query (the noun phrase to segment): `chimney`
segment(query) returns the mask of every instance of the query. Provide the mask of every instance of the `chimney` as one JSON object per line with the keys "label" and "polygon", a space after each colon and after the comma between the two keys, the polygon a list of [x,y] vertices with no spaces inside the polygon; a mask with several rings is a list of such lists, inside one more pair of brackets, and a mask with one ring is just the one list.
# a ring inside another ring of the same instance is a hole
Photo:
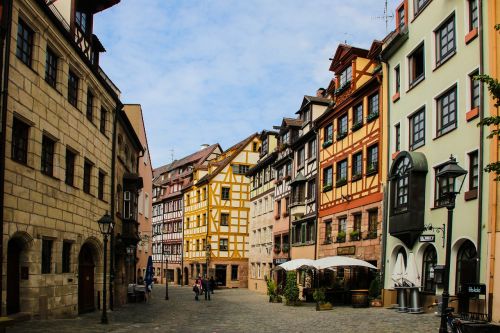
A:
{"label": "chimney", "polygon": [[201,150],[205,149],[209,147],[209,144],[201,144],[200,149]]}
{"label": "chimney", "polygon": [[319,88],[316,92],[316,97],[325,97],[325,92],[327,91],[323,88]]}

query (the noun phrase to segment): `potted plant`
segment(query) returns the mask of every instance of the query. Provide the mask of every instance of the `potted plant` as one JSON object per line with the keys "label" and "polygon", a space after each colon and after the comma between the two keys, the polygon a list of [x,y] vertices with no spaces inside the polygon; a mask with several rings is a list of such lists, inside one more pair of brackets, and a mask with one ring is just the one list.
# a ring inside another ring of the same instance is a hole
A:
{"label": "potted plant", "polygon": [[277,287],[275,281],[272,279],[268,279],[266,280],[267,288],[267,295],[269,295],[269,302],[276,303],[281,303],[281,297],[278,293]]}
{"label": "potted plant", "polygon": [[359,230],[352,230],[350,233],[350,240],[353,241],[358,241],[360,238],[360,234]]}
{"label": "potted plant", "polygon": [[331,145],[332,145],[333,141],[332,142],[332,138],[328,138],[328,140],[324,141],[322,145],[323,148],[325,148]]}
{"label": "potted plant", "polygon": [[361,121],[357,121],[359,122],[354,123],[352,126],[351,130],[354,131],[358,130],[359,129],[363,126],[363,122]]}
{"label": "potted plant", "polygon": [[336,137],[337,141],[339,141],[346,137],[347,137],[347,131],[343,131],[345,132],[338,132]]}
{"label": "potted plant", "polygon": [[326,185],[324,185],[323,188],[323,192],[326,192],[332,190],[332,185],[330,184]]}
{"label": "potted plant", "polygon": [[296,281],[296,273],[293,271],[288,271],[287,274],[286,281],[286,285],[284,290],[285,304],[289,306],[291,305],[295,306],[300,304],[299,299],[299,290]]}
{"label": "potted plant", "polygon": [[331,310],[333,307],[331,303],[326,301],[325,293],[323,288],[319,288],[315,290],[313,294],[313,298],[316,303],[316,309],[317,311],[326,310]]}
{"label": "potted plant", "polygon": [[341,178],[337,180],[336,183],[336,187],[339,187],[344,185],[347,184],[347,179],[345,178]]}
{"label": "potted plant", "polygon": [[337,237],[337,241],[338,243],[345,242],[345,239],[346,235],[345,231],[342,230],[338,232]]}
{"label": "potted plant", "polygon": [[381,293],[381,289],[380,274],[377,274],[375,278],[371,281],[370,286],[368,292],[370,301],[370,305],[374,307],[378,307],[382,306]]}

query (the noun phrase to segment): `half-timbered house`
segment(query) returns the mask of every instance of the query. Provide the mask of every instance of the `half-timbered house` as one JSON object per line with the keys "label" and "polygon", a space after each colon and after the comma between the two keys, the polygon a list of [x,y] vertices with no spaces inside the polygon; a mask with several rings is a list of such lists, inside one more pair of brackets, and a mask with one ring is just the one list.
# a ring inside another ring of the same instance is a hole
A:
{"label": "half-timbered house", "polygon": [[192,183],[187,185],[183,191],[184,199],[184,271],[188,273],[191,281],[199,275],[205,275],[214,276],[218,286],[231,287],[248,287],[248,240],[250,200],[250,181],[245,175],[249,168],[256,164],[259,154],[260,141],[257,132],[225,151],[207,166],[194,169]]}
{"label": "half-timbered house", "polygon": [[[182,275],[182,253],[183,231],[183,202],[182,189],[192,182],[193,173],[194,169],[199,168],[206,167],[209,161],[213,159],[223,151],[218,144],[202,146],[202,149],[170,164],[155,169],[153,197],[153,244],[152,255],[156,278],[158,282],[164,283],[166,278],[168,278],[169,283],[183,284]],[[184,279],[184,284],[188,283]]]}
{"label": "half-timbered house", "polygon": [[272,131],[263,131],[260,135],[261,144],[258,163],[245,174],[250,178],[250,222],[249,243],[250,247],[249,252],[249,279],[248,288],[262,293],[267,292],[266,283],[266,278],[270,277],[273,266],[273,246],[274,206],[274,185],[275,173],[272,165],[276,159],[277,155],[276,149],[277,145],[277,133]]}
{"label": "half-timbered house", "polygon": [[[320,200],[319,207],[318,249],[318,258],[334,255],[347,255],[368,261],[376,266],[380,266],[381,246],[381,231],[383,188],[383,168],[381,156],[382,141],[381,136],[383,130],[381,112],[381,102],[382,98],[381,83],[382,74],[381,67],[377,59],[381,48],[381,43],[375,40],[369,50],[358,48],[343,44],[338,47],[329,70],[335,73],[326,93],[336,102],[316,121],[319,135]],[[339,269],[336,274],[353,287],[368,287],[369,279],[363,278],[353,279],[354,272],[347,270]]]}

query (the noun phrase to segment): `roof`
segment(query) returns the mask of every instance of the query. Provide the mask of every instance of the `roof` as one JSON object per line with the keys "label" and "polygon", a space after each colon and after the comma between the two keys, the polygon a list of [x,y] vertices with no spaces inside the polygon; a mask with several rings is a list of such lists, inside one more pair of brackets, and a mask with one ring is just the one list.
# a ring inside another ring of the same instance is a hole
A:
{"label": "roof", "polygon": [[332,100],[327,98],[321,97],[304,95],[304,96],[300,109],[295,113],[298,114],[304,109],[304,108],[310,104],[316,104],[325,105],[329,105]]}
{"label": "roof", "polygon": [[337,49],[333,58],[332,57],[332,62],[329,70],[333,72],[337,72],[342,69],[346,67],[350,63],[349,59],[358,56],[366,58],[369,51],[365,49],[354,47],[350,45],[344,44],[340,44]]}
{"label": "roof", "polygon": [[[204,176],[198,180],[197,185],[210,180],[223,170],[245,147],[255,138],[259,136],[259,133],[253,133],[253,134],[224,151],[223,155],[228,154],[225,158],[221,160],[216,162],[218,166],[214,171]],[[231,153],[229,152],[234,151]]]}

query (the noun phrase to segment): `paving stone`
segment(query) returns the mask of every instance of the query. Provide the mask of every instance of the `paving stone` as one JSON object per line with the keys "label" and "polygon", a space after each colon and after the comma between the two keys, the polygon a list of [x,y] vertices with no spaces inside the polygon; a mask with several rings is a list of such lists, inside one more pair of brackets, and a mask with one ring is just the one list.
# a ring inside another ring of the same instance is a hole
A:
{"label": "paving stone", "polygon": [[205,332],[214,333],[237,332],[342,332],[419,333],[438,332],[439,318],[431,314],[412,315],[399,313],[383,308],[366,308],[336,307],[331,311],[315,311],[314,303],[295,307],[289,307],[282,304],[268,302],[267,296],[255,293],[244,289],[216,290],[210,301],[205,301],[202,295],[199,301],[194,301],[194,295],[190,287],[169,287],[169,301],[164,300],[165,288],[160,285],[155,285],[152,298],[149,303],[133,303],[125,305],[108,313],[109,325],[100,324],[101,313],[98,311],[80,316],[75,319],[55,320],[35,320],[18,324],[8,329],[7,333],[32,333],[51,332],[55,333],[108,332],[118,333],[141,332]]}

